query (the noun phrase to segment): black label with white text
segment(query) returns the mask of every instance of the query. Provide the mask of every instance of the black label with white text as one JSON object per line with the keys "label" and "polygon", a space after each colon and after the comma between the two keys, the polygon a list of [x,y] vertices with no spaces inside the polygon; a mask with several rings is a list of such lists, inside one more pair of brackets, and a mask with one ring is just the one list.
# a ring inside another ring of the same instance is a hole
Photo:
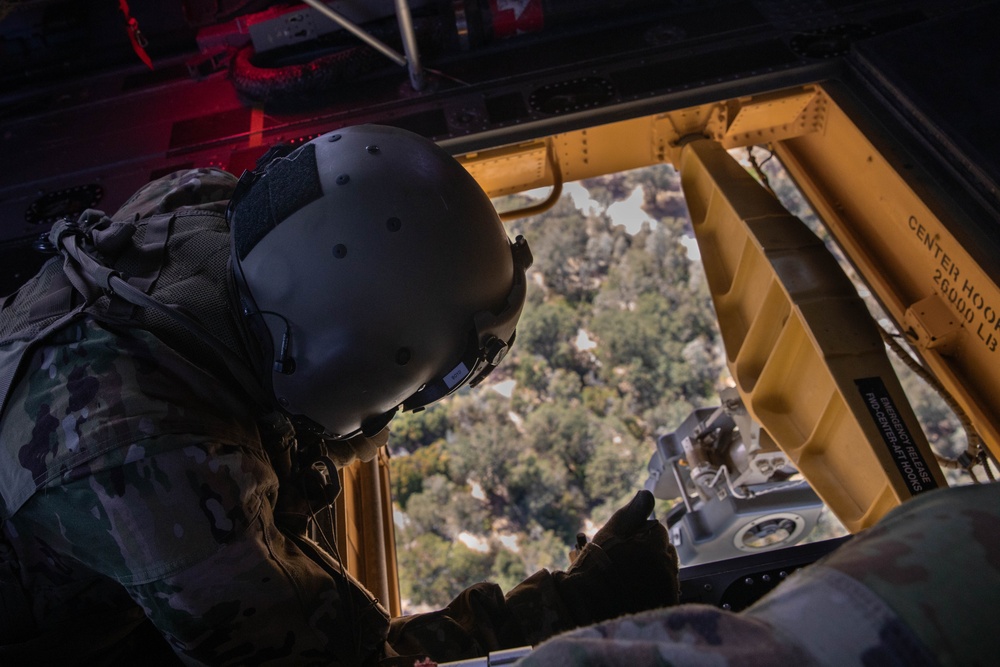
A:
{"label": "black label with white text", "polygon": [[939,487],[930,468],[916,444],[909,429],[900,415],[881,377],[869,377],[855,380],[865,404],[879,431],[881,436],[889,451],[895,464],[911,493],[915,494]]}

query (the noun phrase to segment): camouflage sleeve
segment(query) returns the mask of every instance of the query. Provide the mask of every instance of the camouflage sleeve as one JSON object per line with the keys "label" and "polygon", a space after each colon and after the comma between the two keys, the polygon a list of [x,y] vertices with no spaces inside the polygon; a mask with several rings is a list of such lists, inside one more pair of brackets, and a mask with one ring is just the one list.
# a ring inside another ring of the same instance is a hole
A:
{"label": "camouflage sleeve", "polygon": [[[355,665],[376,659],[382,650],[387,622],[385,612],[366,592],[341,573],[337,563],[309,540],[280,532],[273,519],[272,508],[279,483],[263,453],[252,448],[189,439],[187,446],[131,460],[118,468],[104,470],[34,496],[6,527],[22,537],[21,570],[31,572],[30,590],[49,592],[37,599],[51,606],[38,615],[51,623],[66,622],[114,606],[138,605],[185,665],[221,665],[234,664]],[[101,578],[74,582],[65,569],[81,567]],[[105,580],[107,595],[83,594],[83,588]],[[113,591],[124,589],[131,599],[122,600]]]}
{"label": "camouflage sleeve", "polygon": [[738,615],[703,605],[688,605],[638,614],[564,634],[544,643],[518,664],[528,666],[628,664],[657,665],[730,664],[777,665],[993,665],[1000,648],[1000,637],[991,627],[1000,588],[1000,485],[978,485],[931,492],[912,500],[890,513],[876,526],[815,565],[800,570],[758,603]]}
{"label": "camouflage sleeve", "polygon": [[505,596],[495,583],[479,583],[465,590],[441,610],[392,619],[388,641],[395,653],[416,657],[431,657],[438,662],[462,660],[485,655],[489,652],[533,644],[578,625],[557,587],[552,573],[542,569],[514,588]]}
{"label": "camouflage sleeve", "polygon": [[977,484],[923,494],[887,516],[875,527],[826,559],[822,565],[838,577],[851,579],[885,601],[902,624],[911,630],[941,663],[958,665],[995,664],[1000,653],[1000,637],[989,620],[1000,603],[1000,484]]}

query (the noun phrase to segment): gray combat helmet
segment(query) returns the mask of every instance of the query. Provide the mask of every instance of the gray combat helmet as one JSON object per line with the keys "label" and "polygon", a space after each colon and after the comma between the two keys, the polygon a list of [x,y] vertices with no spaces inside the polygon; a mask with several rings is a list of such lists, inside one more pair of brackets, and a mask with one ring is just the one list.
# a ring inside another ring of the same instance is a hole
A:
{"label": "gray combat helmet", "polygon": [[418,135],[392,127],[363,125],[330,132],[243,175],[229,207],[234,271],[245,313],[265,355],[261,381],[278,406],[298,424],[337,439],[381,431],[398,409],[419,409],[487,375],[510,349],[525,297],[525,272],[532,260],[523,238],[511,243],[488,197],[465,169],[438,145]]}

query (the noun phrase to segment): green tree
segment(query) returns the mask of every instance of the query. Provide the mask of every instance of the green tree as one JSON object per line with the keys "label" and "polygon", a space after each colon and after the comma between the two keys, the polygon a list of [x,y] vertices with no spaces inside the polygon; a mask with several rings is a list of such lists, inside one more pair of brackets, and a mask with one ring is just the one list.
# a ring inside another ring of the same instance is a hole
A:
{"label": "green tree", "polygon": [[529,351],[533,355],[542,357],[551,368],[572,368],[576,360],[576,350],[573,344],[580,326],[579,316],[563,297],[557,297],[538,304],[528,303],[518,324],[516,345],[521,349]]}
{"label": "green tree", "polygon": [[499,585],[503,591],[507,592],[523,581],[531,573],[527,571],[525,564],[521,557],[507,549],[500,548],[496,553],[489,580]]}
{"label": "green tree", "polygon": [[490,527],[490,508],[482,501],[473,497],[468,487],[456,484],[444,475],[436,474],[424,479],[423,490],[410,496],[407,506],[406,516],[408,521],[406,528],[409,534],[433,533],[443,538],[455,539],[464,531],[478,534],[487,532]]}
{"label": "green tree", "polygon": [[548,400],[563,404],[574,402],[578,402],[583,386],[583,380],[577,372],[564,369],[555,369],[549,376],[544,397]]}
{"label": "green tree", "polygon": [[[621,262],[612,269],[595,300],[589,327],[600,342],[594,353],[600,365],[600,379],[626,396],[625,409],[644,419],[654,419],[666,404],[676,402],[700,403],[705,399],[716,400],[714,394],[723,369],[718,330],[706,286],[700,271],[694,270],[678,240],[681,227],[662,225],[647,235],[642,243],[634,243]],[[653,422],[654,429],[664,425]]]}
{"label": "green tree", "polygon": [[496,555],[491,552],[484,553],[473,551],[460,542],[451,541],[431,533],[424,533],[416,537],[398,552],[401,596],[412,604],[440,608],[446,605],[463,590],[473,583],[490,579]]}
{"label": "green tree", "polygon": [[453,516],[441,510],[448,507],[457,486],[444,475],[436,474],[423,479],[423,489],[409,497],[406,509],[407,524],[406,529],[409,534],[433,534],[444,539],[453,539],[458,533]]}
{"label": "green tree", "polygon": [[511,408],[519,413],[528,412],[547,395],[551,368],[548,363],[542,356],[520,353],[516,345],[514,353],[509,356],[506,363],[512,364],[514,368],[512,376],[516,383],[517,390],[512,396]]}
{"label": "green tree", "polygon": [[447,404],[437,403],[420,412],[406,412],[398,414],[390,424],[391,439],[390,446],[395,451],[413,452],[430,445],[441,439],[445,438],[450,427]]}
{"label": "green tree", "polygon": [[512,524],[521,531],[527,531],[536,525],[557,535],[565,541],[571,543],[575,534],[582,527],[586,514],[587,507],[580,488],[569,483],[567,472],[559,462],[530,451],[522,454],[511,468],[506,484],[507,502],[504,509]]}
{"label": "green tree", "polygon": [[550,530],[546,530],[537,524],[533,524],[524,535],[520,542],[520,556],[527,572],[532,573],[541,569],[558,570],[566,570],[569,566],[569,552],[572,546],[563,537]]}
{"label": "green tree", "polygon": [[593,453],[585,465],[585,492],[592,508],[605,502],[609,499],[618,499],[624,496],[631,497],[637,489],[641,488],[647,474],[646,467],[653,452],[623,429],[622,431],[598,443]]}
{"label": "green tree", "polygon": [[463,402],[455,414],[457,423],[454,435],[447,443],[450,477],[462,483],[477,482],[489,501],[497,510],[497,514],[503,514],[502,508],[506,500],[506,483],[510,469],[523,447],[522,439],[509,414],[510,400],[491,392],[483,392],[477,399]]}
{"label": "green tree", "polygon": [[564,197],[545,215],[519,221],[512,233],[521,233],[527,238],[535,259],[533,274],[541,277],[541,287],[548,292],[565,297],[573,303],[585,297],[587,290],[587,282],[581,275],[588,242],[586,219],[572,204],[568,197]]}
{"label": "green tree", "polygon": [[602,427],[601,420],[577,401],[575,404],[548,404],[540,406],[526,418],[524,428],[526,437],[534,449],[542,456],[559,460],[566,472],[568,482],[582,489],[586,480],[586,466],[601,440],[608,436]]}
{"label": "green tree", "polygon": [[406,509],[409,498],[413,495],[422,491],[426,479],[434,475],[446,474],[448,469],[448,460],[444,440],[439,440],[433,444],[417,450],[408,455],[395,455],[390,458],[390,473],[392,496],[402,509]]}

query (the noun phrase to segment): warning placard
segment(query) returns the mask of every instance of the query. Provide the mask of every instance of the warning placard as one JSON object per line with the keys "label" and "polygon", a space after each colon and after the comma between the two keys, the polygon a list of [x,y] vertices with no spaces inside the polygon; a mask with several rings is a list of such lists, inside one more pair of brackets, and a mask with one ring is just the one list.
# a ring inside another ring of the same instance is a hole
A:
{"label": "warning placard", "polygon": [[931,472],[927,462],[916,445],[909,429],[902,419],[880,376],[854,380],[868,410],[878,428],[882,438],[911,493],[915,494],[936,488],[938,485]]}

